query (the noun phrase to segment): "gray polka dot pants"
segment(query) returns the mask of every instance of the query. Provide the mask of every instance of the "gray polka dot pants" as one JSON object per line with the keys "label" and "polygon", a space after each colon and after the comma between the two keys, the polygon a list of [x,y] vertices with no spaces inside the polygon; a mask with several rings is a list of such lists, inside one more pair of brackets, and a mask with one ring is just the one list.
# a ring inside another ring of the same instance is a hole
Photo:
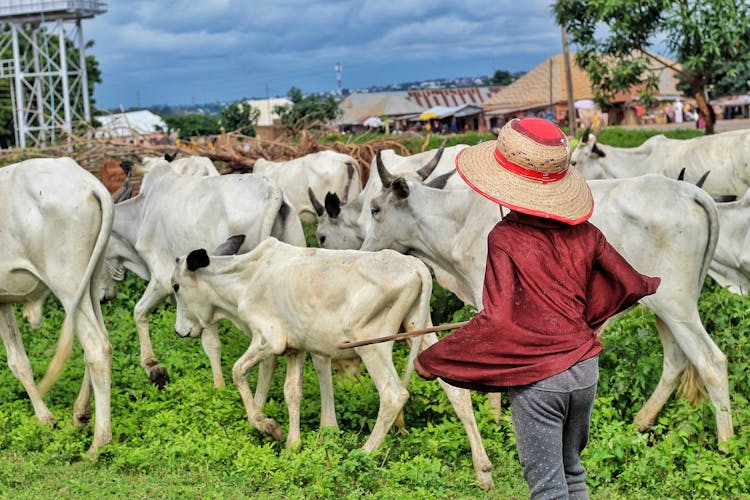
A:
{"label": "gray polka dot pants", "polygon": [[[536,384],[509,388],[510,404],[519,457],[532,499],[588,499],[588,489],[585,482],[586,472],[580,461],[580,454],[588,442],[590,420],[597,388],[598,369],[592,385],[563,392],[551,390],[550,378],[540,389]],[[574,385],[580,386],[585,381],[579,377]]]}

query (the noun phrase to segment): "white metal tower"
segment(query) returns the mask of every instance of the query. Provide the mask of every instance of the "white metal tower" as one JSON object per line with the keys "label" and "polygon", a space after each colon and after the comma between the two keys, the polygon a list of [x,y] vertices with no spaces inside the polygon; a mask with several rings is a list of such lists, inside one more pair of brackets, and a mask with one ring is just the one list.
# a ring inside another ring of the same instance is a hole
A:
{"label": "white metal tower", "polygon": [[[67,132],[71,132],[76,124],[90,122],[90,106],[84,48],[85,44],[81,24],[82,19],[88,19],[106,11],[106,2],[98,0],[3,0],[0,4],[0,79],[8,79],[10,83],[10,95],[13,111],[17,147],[43,147],[60,139]],[[13,54],[11,59],[2,59],[3,54]]]}

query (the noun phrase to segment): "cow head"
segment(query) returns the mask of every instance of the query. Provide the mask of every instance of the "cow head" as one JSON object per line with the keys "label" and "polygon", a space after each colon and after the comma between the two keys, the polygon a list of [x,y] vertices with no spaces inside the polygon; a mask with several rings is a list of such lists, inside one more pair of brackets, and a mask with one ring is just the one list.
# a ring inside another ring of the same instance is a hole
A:
{"label": "cow head", "polygon": [[359,249],[362,242],[356,222],[361,210],[361,200],[358,199],[346,204],[339,199],[337,194],[328,192],[322,205],[309,187],[308,194],[318,217],[316,234],[319,246],[323,248],[338,249]]}
{"label": "cow head", "polygon": [[577,168],[587,180],[602,179],[607,178],[605,171],[600,162],[606,155],[604,151],[597,145],[597,135],[592,133],[588,127],[584,133],[575,149],[571,155],[571,164]]}
{"label": "cow head", "polygon": [[405,230],[404,226],[397,223],[400,218],[398,211],[407,210],[408,201],[411,191],[408,181],[403,177],[390,174],[378,156],[377,170],[383,186],[382,191],[376,196],[371,199],[369,208],[371,217],[371,221],[366,230],[365,238],[361,250],[372,251],[385,248],[389,248],[405,254],[408,249],[399,242],[409,238],[401,233]]}
{"label": "cow head", "polygon": [[175,329],[178,335],[182,337],[199,337],[203,329],[211,323],[213,306],[207,301],[201,299],[202,292],[197,274],[199,270],[210,266],[210,259],[205,249],[198,249],[191,252],[185,257],[176,258],[176,267],[172,275],[171,282],[177,310],[176,314]]}
{"label": "cow head", "polygon": [[[190,252],[187,256],[176,258],[176,265],[171,278],[171,285],[177,309],[175,327],[177,334],[182,337],[199,337],[204,329],[214,321],[214,307],[212,301],[208,299],[212,292],[208,286],[201,281],[199,273],[210,266],[211,260],[206,249],[198,249]],[[245,241],[245,235],[237,235],[231,237],[214,250],[214,255],[220,256],[235,255]]]}

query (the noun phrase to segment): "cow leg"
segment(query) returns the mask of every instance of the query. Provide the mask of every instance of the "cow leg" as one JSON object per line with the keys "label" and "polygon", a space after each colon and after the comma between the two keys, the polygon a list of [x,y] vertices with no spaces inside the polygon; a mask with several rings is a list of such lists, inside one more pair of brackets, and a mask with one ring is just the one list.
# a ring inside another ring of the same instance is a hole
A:
{"label": "cow leg", "polygon": [[215,387],[225,387],[225,381],[222,373],[221,360],[221,342],[218,333],[218,326],[214,324],[203,329],[201,336],[201,342],[203,349],[207,356],[210,363]]}
{"label": "cow leg", "polygon": [[337,420],[335,411],[335,407],[331,369],[331,359],[320,355],[311,354],[312,361],[319,381],[321,405],[320,427],[332,427],[337,428]]}
{"label": "cow leg", "polygon": [[[492,489],[494,485],[491,472],[493,467],[484,447],[475,417],[471,399],[470,391],[452,386],[439,379],[439,381],[458,416],[464,426],[472,452],[472,460],[478,482],[483,489]],[[423,337],[421,351],[437,342],[437,335],[433,333]]]}
{"label": "cow leg", "polygon": [[677,343],[669,328],[658,316],[656,322],[657,329],[663,349],[663,366],[661,376],[656,388],[643,407],[635,417],[635,422],[638,426],[639,431],[644,432],[651,428],[658,414],[668,400],[678,384],[680,376],[687,366],[687,359]]}
{"label": "cow leg", "polygon": [[302,382],[304,367],[304,362],[306,355],[305,351],[289,352],[286,357],[287,361],[287,366],[284,390],[285,402],[287,406],[289,418],[289,429],[286,442],[286,448],[289,449],[300,440],[301,436],[300,427],[300,408],[302,396]]}
{"label": "cow leg", "polygon": [[84,370],[84,376],[80,391],[74,403],[72,424],[77,427],[84,427],[91,419],[91,402],[92,386],[91,377],[87,364]]}
{"label": "cow leg", "polygon": [[[694,320],[691,324],[684,321],[664,320],[665,326],[673,337],[669,339],[675,342],[683,358],[687,357],[686,366],[688,361],[697,372],[715,409],[718,442],[724,442],[734,436],[731,412],[727,368],[727,358],[710,337],[700,322],[697,309],[689,316]],[[664,337],[660,328],[660,337]]]}
{"label": "cow leg", "polygon": [[0,304],[0,334],[6,349],[8,366],[16,378],[21,382],[27,393],[34,409],[38,422],[55,426],[57,423],[54,417],[43,401],[34,380],[33,373],[27,354],[23,345],[20,333],[11,304]]}
{"label": "cow leg", "polygon": [[138,331],[140,346],[140,363],[142,367],[146,372],[151,382],[161,388],[169,381],[168,373],[164,367],[160,365],[153,352],[149,331],[148,318],[149,314],[169,295],[164,292],[153,278],[149,283],[144,293],[137,303],[134,309],[134,319]]}
{"label": "cow leg", "polygon": [[262,408],[256,404],[249,386],[248,379],[248,373],[254,366],[265,359],[272,354],[268,353],[263,350],[261,345],[263,341],[260,336],[255,336],[246,352],[234,363],[233,370],[233,382],[237,387],[243,401],[247,414],[249,423],[261,432],[271,435],[277,441],[281,441],[283,437],[281,426],[274,420],[268,417],[262,412]]}
{"label": "cow leg", "polygon": [[363,447],[365,453],[370,453],[379,448],[409,396],[408,392],[404,387],[393,364],[391,351],[392,345],[381,345],[361,347],[355,349],[362,359],[378,391],[380,400],[379,409],[375,424],[370,436]]}
{"label": "cow leg", "polygon": [[78,310],[77,315],[77,336],[82,347],[87,370],[93,389],[95,404],[95,421],[93,441],[88,451],[89,456],[94,456],[100,448],[112,442],[111,419],[111,377],[112,349],[105,327],[93,312],[93,307],[99,307],[98,304],[85,304],[85,298],[81,306],[87,308],[89,312]]}
{"label": "cow leg", "polygon": [[258,378],[256,386],[256,392],[254,398],[256,404],[259,408],[263,408],[267,400],[267,396],[269,391],[275,369],[278,363],[278,358],[275,356],[271,356],[260,362],[259,367]]}
{"label": "cow leg", "polygon": [[494,415],[494,422],[498,425],[500,425],[502,417],[501,393],[488,393],[488,405],[492,414]]}

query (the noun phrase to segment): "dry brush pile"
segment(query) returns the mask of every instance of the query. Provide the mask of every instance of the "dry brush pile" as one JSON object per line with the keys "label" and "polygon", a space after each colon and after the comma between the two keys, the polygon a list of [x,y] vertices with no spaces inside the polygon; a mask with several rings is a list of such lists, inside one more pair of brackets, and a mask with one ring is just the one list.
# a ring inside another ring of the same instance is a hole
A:
{"label": "dry brush pile", "polygon": [[222,173],[250,173],[258,157],[274,161],[285,161],[323,150],[331,150],[350,155],[358,161],[361,167],[363,183],[367,179],[371,163],[377,151],[383,149],[394,149],[398,154],[407,155],[411,153],[401,141],[388,138],[376,138],[360,143],[351,143],[339,141],[322,141],[324,135],[305,132],[298,138],[283,137],[276,140],[268,140],[232,133],[219,135],[212,141],[201,140],[171,144],[153,144],[145,137],[135,134],[128,140],[94,139],[91,130],[84,136],[71,135],[69,139],[44,148],[33,148],[0,150],[0,165],[5,165],[32,158],[69,156],[73,158],[83,167],[97,175],[105,161],[113,159],[138,163],[145,157],[171,155],[176,153],[180,156],[196,155],[209,157],[217,166]]}

